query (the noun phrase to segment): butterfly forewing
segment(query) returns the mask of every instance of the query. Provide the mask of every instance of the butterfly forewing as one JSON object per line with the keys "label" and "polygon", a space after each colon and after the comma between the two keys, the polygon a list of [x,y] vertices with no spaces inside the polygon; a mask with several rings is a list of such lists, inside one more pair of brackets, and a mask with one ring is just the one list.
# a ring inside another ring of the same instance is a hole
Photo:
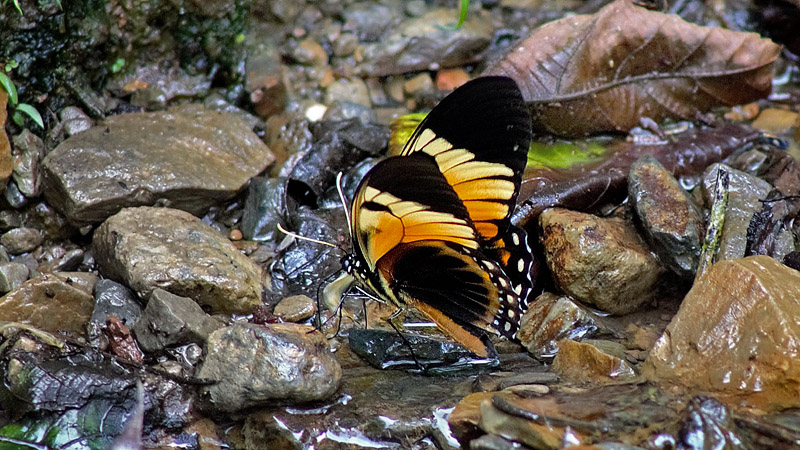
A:
{"label": "butterfly forewing", "polygon": [[490,242],[501,237],[509,225],[526,161],[530,138],[530,124],[528,112],[518,88],[512,80],[504,77],[485,77],[466,84],[441,101],[419,126],[403,150],[402,155],[424,152],[434,157],[442,173],[463,203],[482,241]]}

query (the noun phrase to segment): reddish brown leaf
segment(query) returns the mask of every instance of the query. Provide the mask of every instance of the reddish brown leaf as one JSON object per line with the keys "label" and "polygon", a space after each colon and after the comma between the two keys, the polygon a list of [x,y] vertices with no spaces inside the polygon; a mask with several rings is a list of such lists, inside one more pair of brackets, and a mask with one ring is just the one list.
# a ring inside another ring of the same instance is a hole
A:
{"label": "reddish brown leaf", "polygon": [[634,5],[628,0],[617,0],[594,14],[568,17],[539,27],[487,70],[486,74],[510,76],[517,81],[531,107],[534,129],[562,135],[573,136],[606,131],[627,131],[638,124],[642,116],[660,122],[667,118],[691,120],[715,106],[741,104],[765,97],[770,92],[773,66],[781,47],[755,34],[699,26],[686,22],[677,16],[648,10]]}
{"label": "reddish brown leaf", "polygon": [[103,330],[109,340],[110,345],[114,354],[128,360],[139,364],[143,363],[144,356],[138,346],[136,342],[131,335],[129,330],[120,319],[114,316],[109,316],[106,322],[106,326]]}
{"label": "reddish brown leaf", "polygon": [[725,158],[737,150],[749,147],[762,140],[762,133],[744,125],[727,123],[715,128],[695,128],[679,135],[670,144],[658,145],[638,145],[627,142],[620,142],[609,146],[606,156],[600,160],[561,169],[553,168],[528,168],[524,174],[516,211],[512,217],[512,223],[535,231],[538,215],[546,208],[558,206],[580,211],[591,211],[607,203],[621,200],[627,193],[627,179],[631,164],[643,155],[652,155],[677,177],[700,173],[709,165]]}

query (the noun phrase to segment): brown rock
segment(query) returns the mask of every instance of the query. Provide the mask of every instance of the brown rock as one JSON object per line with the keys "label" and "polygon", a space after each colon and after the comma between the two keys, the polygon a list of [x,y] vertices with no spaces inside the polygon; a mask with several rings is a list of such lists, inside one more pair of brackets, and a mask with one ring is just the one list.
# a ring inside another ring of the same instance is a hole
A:
{"label": "brown rock", "polygon": [[686,279],[693,279],[699,263],[701,247],[701,237],[705,231],[701,214],[686,191],[682,188],[677,180],[653,157],[648,155],[638,159],[631,167],[629,175],[628,192],[642,226],[653,248],[659,255],[667,267]]}
{"label": "brown rock", "polygon": [[197,373],[197,377],[217,381],[203,390],[212,409],[226,412],[237,411],[254,406],[274,404],[275,400],[287,400],[297,402],[306,402],[326,400],[336,392],[341,382],[342,372],[340,365],[331,352],[325,337],[311,327],[294,324],[270,324],[262,327],[252,324],[237,323],[229,327],[219,329],[210,336],[206,346],[206,358]]}
{"label": "brown rock", "polygon": [[800,406],[800,291],[800,273],[781,264],[766,256],[754,256],[749,258],[721,261],[712,266],[705,276],[701,277],[686,296],[679,310],[662,336],[656,343],[644,365],[643,372],[649,379],[681,385],[697,390],[745,396],[745,401],[783,407]]}
{"label": "brown rock", "polygon": [[594,345],[577,342],[567,338],[559,343],[559,351],[553,362],[552,370],[564,379],[577,383],[605,384],[635,377],[635,373],[628,363],[618,357],[602,351]]}
{"label": "brown rock", "polygon": [[305,295],[294,295],[286,298],[280,301],[275,307],[273,313],[282,320],[290,322],[300,322],[313,316],[317,310],[316,304],[312,299]]}
{"label": "brown rock", "polygon": [[189,105],[168,112],[123,114],[107,118],[103,123],[69,138],[46,156],[42,164],[45,172],[45,196],[50,204],[59,209],[72,223],[80,225],[99,222],[127,206],[162,204],[200,214],[212,205],[237,194],[248,181],[273,161],[274,156],[256,134],[240,119],[230,114],[210,111],[198,105]]}
{"label": "brown rock", "polygon": [[522,318],[517,336],[520,342],[535,358],[552,357],[558,350],[558,342],[566,338],[574,339],[588,336],[597,329],[594,319],[590,313],[567,297],[560,297],[551,293],[545,293],[536,298]]}
{"label": "brown rock", "polygon": [[613,314],[624,314],[632,312],[653,298],[656,292],[654,288],[662,271],[658,261],[651,253],[632,225],[618,218],[601,218],[560,208],[550,208],[541,214],[539,220],[542,231],[541,240],[544,245],[547,263],[557,283],[562,290],[573,297]]}
{"label": "brown rock", "polygon": [[454,30],[450,27],[454,20],[452,9],[440,8],[430,11],[421,17],[411,18],[393,28],[393,32],[376,43],[365,45],[363,51],[363,62],[356,67],[357,73],[368,76],[379,76],[463,66],[479,59],[480,55],[488,46],[491,41],[494,26],[489,16],[485,14],[470,14],[461,28]]}
{"label": "brown rock", "polygon": [[305,64],[319,66],[327,64],[328,60],[328,55],[319,43],[309,37],[301,41],[292,53],[293,58],[301,64]]}
{"label": "brown rock", "polygon": [[97,276],[86,273],[72,273],[62,272],[57,274],[48,274],[26,281],[17,289],[0,298],[0,315],[3,321],[20,322],[31,325],[41,330],[53,333],[63,331],[83,336],[86,325],[91,317],[94,306],[92,291],[94,283],[98,280]]}
{"label": "brown rock", "polygon": [[430,75],[426,72],[415,76],[408,80],[404,84],[404,89],[405,93],[412,97],[418,97],[433,92],[434,83]]}
{"label": "brown rock", "polygon": [[124,209],[104,222],[94,233],[93,242],[97,263],[104,276],[119,281],[133,289],[142,298],[148,298],[155,289],[160,288],[178,296],[189,297],[201,305],[208,307],[214,312],[249,314],[262,302],[261,269],[235,248],[229,240],[194,216],[183,211],[167,208],[140,207]]}

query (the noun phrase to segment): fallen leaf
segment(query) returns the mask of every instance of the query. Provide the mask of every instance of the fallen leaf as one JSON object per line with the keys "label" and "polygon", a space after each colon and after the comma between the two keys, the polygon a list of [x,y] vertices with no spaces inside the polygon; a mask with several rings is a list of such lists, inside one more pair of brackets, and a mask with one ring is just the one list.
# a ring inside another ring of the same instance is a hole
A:
{"label": "fallen leaf", "polygon": [[[628,142],[608,143],[603,154],[591,145],[581,150],[590,154],[585,159],[573,155],[569,166],[552,165],[552,159],[538,158],[539,164],[529,164],[523,176],[517,208],[512,218],[513,224],[523,227],[530,223],[533,228],[539,215],[544,209],[557,206],[580,211],[590,212],[610,202],[619,201],[627,195],[627,179],[631,164],[643,155],[652,155],[676,176],[681,176],[700,173],[709,165],[719,161],[736,151],[751,146],[763,139],[761,133],[748,126],[727,122],[715,128],[693,128],[672,137],[672,141],[664,144],[641,145]],[[542,165],[541,161],[548,161],[547,166]],[[575,151],[582,151],[576,146]]]}
{"label": "fallen leaf", "polygon": [[517,81],[531,110],[534,129],[567,136],[578,136],[607,131],[627,131],[638,124],[643,116],[660,123],[666,119],[692,119],[716,106],[744,104],[767,96],[770,91],[774,64],[781,47],[759,35],[691,24],[674,15],[651,11],[634,5],[628,0],[617,0],[592,15],[579,15],[563,18],[538,28],[487,69],[485,75],[506,75]]}

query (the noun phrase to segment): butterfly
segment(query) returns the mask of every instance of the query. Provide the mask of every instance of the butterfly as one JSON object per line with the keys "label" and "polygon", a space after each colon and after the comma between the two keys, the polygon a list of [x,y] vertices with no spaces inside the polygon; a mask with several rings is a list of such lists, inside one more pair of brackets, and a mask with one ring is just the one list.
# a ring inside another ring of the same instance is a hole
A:
{"label": "butterfly", "polygon": [[426,316],[448,335],[480,357],[495,355],[486,332],[516,338],[520,316],[527,310],[528,297],[533,287],[530,271],[533,259],[524,232],[510,223],[526,162],[530,139],[530,118],[518,86],[508,77],[482,77],[468,82],[443,99],[419,125],[399,155],[386,158],[371,168],[357,187],[350,210],[350,221],[353,249],[343,260],[344,268],[380,298],[400,308],[413,307]]}

